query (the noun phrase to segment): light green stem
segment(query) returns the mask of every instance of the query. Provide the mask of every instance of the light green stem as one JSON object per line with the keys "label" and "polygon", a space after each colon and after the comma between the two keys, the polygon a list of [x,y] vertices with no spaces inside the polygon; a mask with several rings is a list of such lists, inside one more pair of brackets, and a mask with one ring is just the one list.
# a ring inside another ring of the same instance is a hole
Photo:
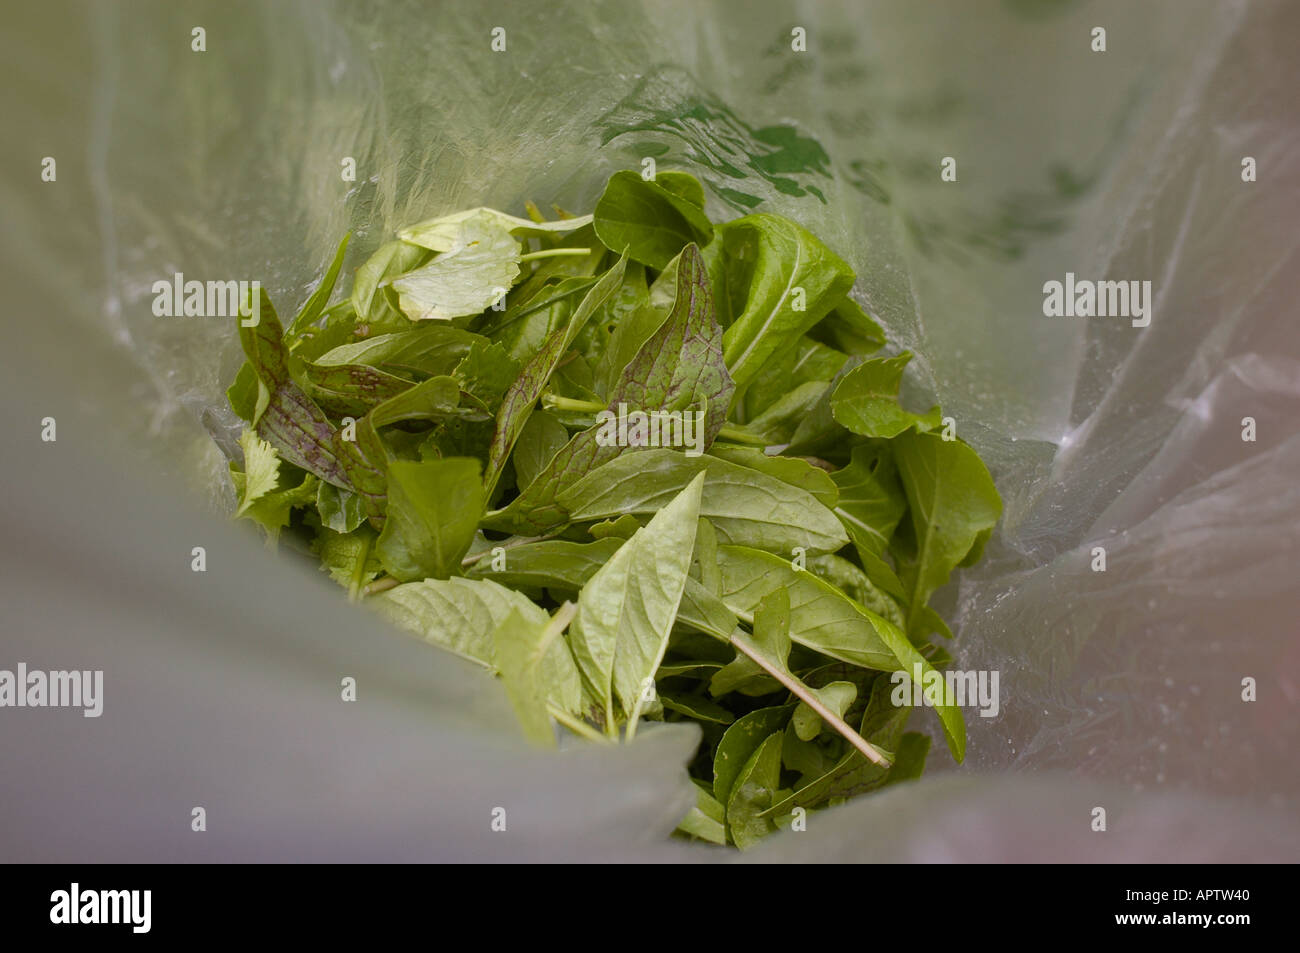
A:
{"label": "light green stem", "polygon": [[591,248],[556,248],[541,250],[520,255],[519,262],[524,262],[551,257],[563,257],[567,256],[578,257],[591,254]]}

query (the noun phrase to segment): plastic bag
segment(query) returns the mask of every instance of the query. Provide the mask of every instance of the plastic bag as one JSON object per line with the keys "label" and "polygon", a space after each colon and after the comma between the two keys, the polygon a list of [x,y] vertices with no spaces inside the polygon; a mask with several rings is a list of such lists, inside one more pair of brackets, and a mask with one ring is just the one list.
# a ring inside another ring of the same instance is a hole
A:
{"label": "plastic bag", "polygon": [[[6,654],[34,665],[104,669],[107,701],[100,721],[29,710],[0,724],[8,750],[28,754],[30,771],[5,789],[4,857],[54,859],[556,857],[724,859],[730,855],[666,839],[692,797],[682,766],[695,741],[684,730],[649,731],[632,752],[578,747],[554,757],[525,749],[490,680],[335,600],[327,582],[228,525],[222,440],[233,431],[221,394],[241,360],[228,320],[154,316],[151,283],[172,277],[260,279],[282,312],[296,307],[319,279],[341,233],[353,230],[347,274],[400,224],[479,203],[517,212],[525,199],[588,210],[609,172],[653,161],[705,180],[714,217],[760,208],[791,216],[821,236],[859,271],[857,293],[899,346],[915,351],[906,400],[937,399],[994,470],[1007,512],[986,560],[949,591],[958,667],[1002,673],[998,717],[968,711],[969,754],[962,778],[937,750],[923,781],[814,817],[808,832],[777,834],[747,858],[963,859],[1295,858],[1300,655],[1293,629],[1300,521],[1300,338],[1294,330],[1298,130],[1288,111],[1297,70],[1282,38],[1296,35],[1300,17],[1281,3],[1006,3],[755,5],[647,4],[173,4],[23,9],[0,62],[31,75],[13,110],[26,151],[6,179],[5,269],[15,296],[4,375],[11,484],[4,497]],[[1153,282],[1152,322],[1043,316],[1043,283],[1069,274]],[[214,818],[207,839],[185,841],[194,806]],[[1217,838],[1190,845],[1180,825],[1210,825]],[[54,827],[82,835],[52,844],[26,837]],[[1096,806],[1110,808],[1109,836],[1091,830]],[[58,421],[55,443],[32,436],[46,416]],[[53,183],[33,171],[46,153],[58,161]],[[340,699],[344,678],[356,678],[357,702]],[[1243,158],[1256,159],[1258,181],[1243,182]],[[913,723],[938,734],[926,711]]]}

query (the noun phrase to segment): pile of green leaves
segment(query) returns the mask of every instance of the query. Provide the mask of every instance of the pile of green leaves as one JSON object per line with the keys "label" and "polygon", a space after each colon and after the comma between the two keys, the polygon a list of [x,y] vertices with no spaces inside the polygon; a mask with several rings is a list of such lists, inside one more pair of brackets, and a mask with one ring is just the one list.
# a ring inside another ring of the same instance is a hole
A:
{"label": "pile of green leaves", "polygon": [[[227,396],[247,425],[232,472],[240,515],[311,551],[334,580],[402,627],[497,674],[528,736],[548,746],[565,730],[597,742],[631,741],[644,721],[694,721],[704,736],[690,769],[699,797],[680,834],[743,848],[809,810],[921,773],[929,738],[904,731],[911,708],[892,704],[889,673],[946,665],[949,630],[927,602],[956,568],[976,561],[1000,514],[1001,500],[975,451],[943,430],[939,408],[913,414],[898,403],[907,354],[872,359],[885,334],[848,294],[856,277],[842,259],[797,223],[765,213],[712,224],[699,182],[684,173],[662,173],[652,182],[624,171],[611,177],[592,215],[518,218],[480,207],[405,228],[358,268],[350,294],[330,306],[347,238],[320,285],[286,328],[263,291],[258,326],[239,328],[246,361]],[[597,439],[596,412],[623,404],[640,411],[701,411],[707,452],[692,456],[681,448],[609,445]],[[937,713],[952,756],[962,760],[966,734],[960,710],[941,704]]]}

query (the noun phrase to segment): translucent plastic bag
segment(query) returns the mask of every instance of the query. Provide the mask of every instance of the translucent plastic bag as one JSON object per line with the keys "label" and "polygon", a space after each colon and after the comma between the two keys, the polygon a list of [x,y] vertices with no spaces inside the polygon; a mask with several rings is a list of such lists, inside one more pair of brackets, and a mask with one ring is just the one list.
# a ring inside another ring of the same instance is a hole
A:
{"label": "translucent plastic bag", "polygon": [[[633,750],[536,753],[523,746],[500,693],[486,677],[341,604],[328,582],[228,525],[223,441],[235,432],[221,394],[241,360],[228,320],[154,316],[151,285],[161,277],[258,278],[285,312],[310,293],[343,231],[354,231],[347,272],[403,223],[482,203],[517,213],[525,199],[588,210],[609,172],[654,161],[701,177],[715,218],[762,207],[805,223],[859,270],[857,293],[899,346],[915,352],[906,400],[936,399],[990,464],[1007,508],[987,559],[948,593],[959,667],[1002,673],[998,717],[968,711],[969,755],[961,770],[936,750],[924,780],[814,817],[807,832],[778,834],[748,857],[759,859],[1295,859],[1298,845],[1296,554],[1300,538],[1300,336],[1295,332],[1298,132],[1289,108],[1298,72],[1283,38],[1297,34],[1300,17],[1283,3],[1005,3],[755,5],[438,3],[107,6],[25,9],[3,41],[22,153],[6,152],[4,266],[15,296],[4,375],[11,485],[4,497],[6,654],[34,665],[104,669],[107,701],[101,720],[30,711],[0,722],[6,746],[32,768],[4,788],[4,855],[13,859],[354,858],[728,858],[666,838],[693,798],[682,766],[695,741],[687,730],[648,731]],[[1152,322],[1043,316],[1043,284],[1066,276],[1153,282]],[[194,806],[214,818],[205,840],[187,839]],[[57,442],[35,439],[44,417],[57,420]],[[1092,832],[1095,807],[1109,810],[1108,835]],[[58,160],[56,181],[40,180],[46,154]],[[77,835],[55,842],[30,837],[50,828]],[[347,677],[357,679],[358,702],[339,698]],[[193,546],[204,548],[207,572],[192,572]]]}

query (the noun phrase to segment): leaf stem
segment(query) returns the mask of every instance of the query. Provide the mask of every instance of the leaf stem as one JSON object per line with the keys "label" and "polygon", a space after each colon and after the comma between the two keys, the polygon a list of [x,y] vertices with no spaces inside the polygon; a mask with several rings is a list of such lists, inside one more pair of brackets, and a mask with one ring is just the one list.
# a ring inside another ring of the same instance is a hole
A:
{"label": "leaf stem", "polygon": [[551,257],[577,257],[591,254],[591,248],[555,248],[553,249],[545,249],[521,255],[519,259],[520,263]]}
{"label": "leaf stem", "polygon": [[369,556],[373,537],[366,532],[362,537],[362,546],[353,570],[348,592],[349,601],[355,603],[359,601],[361,592],[361,579],[364,574],[365,566]]}
{"label": "leaf stem", "polygon": [[548,703],[548,712],[557,722],[575,734],[589,741],[605,744],[609,744],[609,739],[591,726],[555,705]]}
{"label": "leaf stem", "polygon": [[882,753],[863,738],[827,706],[805,685],[788,673],[768,661],[759,650],[749,643],[743,632],[738,630],[729,638],[732,644],[816,712],[826,723],[830,725],[872,762],[882,767],[889,767],[891,763]]}
{"label": "leaf stem", "polygon": [[393,588],[400,585],[400,581],[391,576],[384,576],[367,585],[363,591],[363,595],[368,596],[375,595]]}

